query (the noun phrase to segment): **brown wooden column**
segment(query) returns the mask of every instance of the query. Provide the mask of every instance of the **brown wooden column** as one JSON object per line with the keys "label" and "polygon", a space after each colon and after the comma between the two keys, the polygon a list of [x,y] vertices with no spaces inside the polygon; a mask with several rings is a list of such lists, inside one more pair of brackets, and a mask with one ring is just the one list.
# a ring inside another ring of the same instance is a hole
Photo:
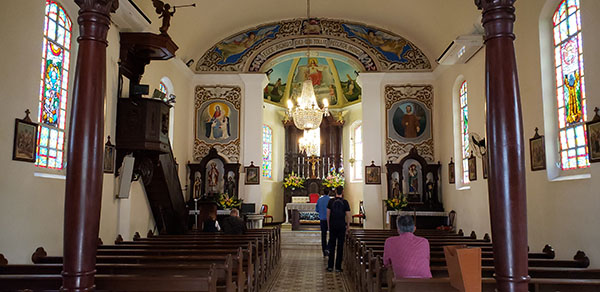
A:
{"label": "brown wooden column", "polygon": [[69,131],[64,222],[64,248],[63,282],[62,291],[90,291],[94,289],[94,278],[102,192],[104,137],[104,118],[103,113],[105,92],[107,35],[110,24],[110,11],[114,12],[118,6],[118,0],[74,0],[80,7],[78,21],[80,29],[79,45],[75,75],[75,81]]}
{"label": "brown wooden column", "polygon": [[493,243],[495,272],[498,291],[528,291],[528,262],[527,237],[526,190],[522,118],[516,61],[513,42],[515,37],[513,33],[513,26],[515,19],[514,0],[475,0],[476,5],[483,10],[482,22],[485,29],[486,59],[487,134],[489,143],[488,147],[491,169],[488,183],[490,211]]}

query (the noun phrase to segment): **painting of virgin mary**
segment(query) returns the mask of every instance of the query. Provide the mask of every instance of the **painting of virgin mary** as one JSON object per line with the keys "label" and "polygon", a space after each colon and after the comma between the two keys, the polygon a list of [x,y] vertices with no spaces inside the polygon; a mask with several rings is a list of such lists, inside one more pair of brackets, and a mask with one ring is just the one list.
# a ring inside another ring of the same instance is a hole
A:
{"label": "painting of virgin mary", "polygon": [[197,138],[210,143],[226,143],[237,138],[238,115],[238,111],[227,102],[222,100],[216,100],[203,104],[199,109],[197,115]]}

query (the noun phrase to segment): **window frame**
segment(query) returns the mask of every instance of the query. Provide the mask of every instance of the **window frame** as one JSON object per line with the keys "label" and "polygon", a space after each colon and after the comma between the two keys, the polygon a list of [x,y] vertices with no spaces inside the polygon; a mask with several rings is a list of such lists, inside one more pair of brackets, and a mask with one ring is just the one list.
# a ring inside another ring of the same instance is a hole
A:
{"label": "window frame", "polygon": [[[36,140],[36,160],[34,164],[36,168],[36,172],[53,174],[64,175],[67,163],[68,127],[68,122],[70,114],[70,81],[74,67],[72,60],[73,55],[77,55],[74,51],[75,46],[73,43],[73,23],[66,9],[60,2],[53,0],[46,0],[44,12],[44,25],[42,35],[42,53],[40,73],[40,89],[38,103],[38,136]],[[58,105],[56,108],[58,120],[55,125],[44,122],[42,105],[44,104],[46,93],[46,73],[48,61],[48,50],[56,51],[54,48],[59,48],[62,54],[60,79],[60,95]],[[60,168],[50,166],[50,158],[53,151],[56,153],[53,157],[60,158]],[[42,160],[40,156],[40,152],[45,150],[46,165],[41,164]],[[42,136],[43,131],[48,131],[47,141],[44,139],[46,146],[39,144],[43,143]],[[51,147],[53,139],[51,133],[56,132],[56,147]],[[52,21],[53,32],[50,30],[49,26]],[[51,10],[53,5],[56,5],[56,11]]]}
{"label": "window frame", "polygon": [[[568,172],[590,168],[589,156],[587,145],[588,144],[586,132],[585,123],[587,121],[585,83],[584,59],[583,54],[583,43],[581,19],[581,7],[578,1],[572,1],[562,0],[555,5],[551,18],[551,23],[552,27],[550,40],[552,45],[552,70],[555,77],[553,90],[556,109],[554,116],[557,122],[557,133],[556,137],[558,162],[559,168],[561,172]],[[565,89],[566,85],[564,81],[565,75],[563,70],[565,66],[562,59],[562,47],[574,40],[577,47],[577,67],[576,71],[569,71],[568,74],[575,72],[580,74],[578,84],[579,89],[581,93],[581,120],[578,122],[569,123],[566,112],[567,108],[567,102],[565,99]],[[569,157],[573,157],[568,153],[574,153],[575,165],[573,166],[569,164]],[[576,22],[574,31],[567,25],[573,21]],[[560,36],[564,33],[561,28],[564,25],[567,35],[564,39]],[[564,4],[565,19],[559,14]],[[568,4],[573,4],[575,8],[570,8]],[[564,115],[564,123],[561,121]],[[579,153],[583,148],[583,154]],[[579,129],[580,134],[576,135]],[[559,83],[559,73],[561,78]],[[569,133],[574,134],[570,137]],[[584,141],[580,143],[579,139]],[[557,61],[561,61],[559,65]]]}
{"label": "window frame", "polygon": [[[272,180],[273,178],[273,128],[267,124],[263,124],[262,143],[262,159],[261,176],[267,179]],[[265,158],[265,147],[267,144],[270,149],[270,156],[269,158]],[[265,133],[266,129],[270,134],[270,141],[265,141]],[[266,170],[265,167],[264,161],[268,161],[270,167]],[[268,171],[269,176],[265,174],[265,171]]]}
{"label": "window frame", "polygon": [[[364,150],[363,145],[364,145],[362,132],[363,130],[363,125],[362,120],[358,120],[353,123],[350,129],[350,151],[350,157],[355,161],[350,164],[351,182],[360,182],[364,181],[364,164],[363,157],[356,157],[357,149],[357,143],[361,148],[361,154]],[[360,142],[357,142],[357,135],[356,133],[359,128],[361,132],[360,138]],[[357,171],[360,171],[362,177],[357,177]]]}
{"label": "window frame", "polygon": [[[468,121],[469,123],[468,110],[468,83],[466,79],[460,84],[458,93],[459,103],[460,129],[461,151],[461,181],[462,185],[470,185],[469,173],[468,160],[470,156],[469,130]],[[464,120],[466,115],[466,123]],[[464,104],[463,101],[463,96],[464,98]]]}

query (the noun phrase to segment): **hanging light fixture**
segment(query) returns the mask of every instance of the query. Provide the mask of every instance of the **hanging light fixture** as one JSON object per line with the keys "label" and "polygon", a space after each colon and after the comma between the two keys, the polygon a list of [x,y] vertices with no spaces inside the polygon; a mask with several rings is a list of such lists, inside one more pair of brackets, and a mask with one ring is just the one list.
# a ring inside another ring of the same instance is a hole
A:
{"label": "hanging light fixture", "polygon": [[[298,96],[296,108],[291,99],[288,99],[288,115],[293,118],[295,126],[299,129],[304,130],[313,130],[319,128],[322,121],[323,115],[327,116],[329,115],[328,108],[328,100],[323,98],[323,108],[320,108],[317,102],[311,78],[307,78],[303,83],[300,98]],[[307,64],[310,64],[310,42],[307,42]],[[307,0],[307,21],[310,21],[310,0]]]}
{"label": "hanging light fixture", "polygon": [[320,146],[321,142],[320,137],[320,128],[319,128],[308,130],[304,130],[304,135],[299,140],[299,146],[300,152],[305,152],[307,156],[320,156]]}

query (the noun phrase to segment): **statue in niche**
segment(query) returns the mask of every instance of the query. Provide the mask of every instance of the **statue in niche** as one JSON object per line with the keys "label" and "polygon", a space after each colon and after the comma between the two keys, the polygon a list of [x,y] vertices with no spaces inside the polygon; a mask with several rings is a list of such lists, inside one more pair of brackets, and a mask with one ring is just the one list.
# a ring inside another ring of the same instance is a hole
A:
{"label": "statue in niche", "polygon": [[219,170],[217,169],[217,165],[215,162],[211,162],[213,163],[210,163],[210,169],[208,172],[208,188],[210,192],[216,192],[218,188],[219,178]]}
{"label": "statue in niche", "polygon": [[195,178],[193,188],[193,199],[199,199],[201,196],[201,187],[202,181],[201,176],[199,172],[195,172]]}
{"label": "statue in niche", "polygon": [[236,184],[234,180],[234,176],[233,172],[229,172],[228,175],[227,180],[225,183],[225,193],[226,193],[231,197],[232,197],[236,195],[235,191],[236,187]]}
{"label": "statue in niche", "polygon": [[400,184],[397,178],[394,178],[392,184],[392,193],[393,197],[400,197],[401,193],[400,188]]}
{"label": "statue in niche", "polygon": [[409,193],[418,193],[418,189],[419,181],[417,168],[416,164],[411,164],[408,171],[409,176],[408,179]]}

